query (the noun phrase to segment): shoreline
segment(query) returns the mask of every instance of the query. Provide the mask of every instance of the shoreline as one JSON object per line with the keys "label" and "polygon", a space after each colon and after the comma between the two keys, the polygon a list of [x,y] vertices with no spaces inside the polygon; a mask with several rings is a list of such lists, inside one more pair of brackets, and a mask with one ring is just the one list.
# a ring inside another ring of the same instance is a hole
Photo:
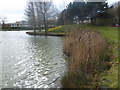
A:
{"label": "shoreline", "polygon": [[44,34],[46,33],[34,32],[26,32],[26,34],[31,35],[37,35],[48,36],[65,36],[65,33],[49,33],[46,35]]}
{"label": "shoreline", "polygon": [[[118,82],[117,84],[118,78],[117,73],[118,69],[117,58],[118,58],[117,53],[117,45],[118,41],[117,40],[118,36],[117,35],[118,33],[117,28],[114,28],[106,26],[101,27],[97,26],[77,26],[72,26],[67,28],[67,30],[70,30],[66,33],[68,33],[65,38],[64,50],[64,53],[68,56],[69,60],[68,61],[69,65],[67,66],[71,69],[68,69],[67,73],[63,78],[61,82],[62,82],[62,86],[65,88],[93,88],[91,87],[97,88],[101,88],[106,87],[111,88],[118,88]],[[80,33],[78,30],[79,28],[85,29],[91,30],[92,31],[91,34],[85,30],[82,31],[85,31]],[[81,56],[85,56],[86,55],[91,56],[91,58],[89,61],[86,57],[82,58],[84,57],[81,58]],[[86,72],[90,72],[88,73],[83,73],[79,72],[80,70]],[[95,58],[99,58],[98,63]],[[100,64],[99,65],[99,60],[102,63]],[[97,43],[97,47],[95,47],[93,46],[96,46],[96,42]],[[97,39],[92,37],[96,37],[97,35]],[[86,65],[86,67],[85,67],[81,65]],[[85,62],[81,62],[83,61],[83,58]],[[100,33],[96,33],[96,31],[98,32]],[[113,72],[114,70],[114,73],[110,73]],[[99,45],[100,48],[98,48]],[[93,47],[95,48],[93,50]],[[104,53],[104,54],[102,53],[103,51]],[[93,61],[95,63],[92,63]],[[69,32],[71,31],[72,33]],[[108,49],[103,49],[106,48]],[[101,55],[103,56],[98,56]],[[112,84],[113,86],[110,85]],[[89,50],[89,54],[88,52]],[[90,62],[91,60],[92,62]],[[102,64],[102,68],[101,66]],[[85,32],[86,31],[86,34]],[[102,44],[99,44],[100,43]],[[110,48],[107,48],[108,47]],[[80,53],[81,52],[83,53]],[[92,68],[93,67],[95,68]],[[72,82],[73,81],[75,82]],[[107,82],[108,81],[110,82]],[[115,83],[112,83],[113,82]]]}

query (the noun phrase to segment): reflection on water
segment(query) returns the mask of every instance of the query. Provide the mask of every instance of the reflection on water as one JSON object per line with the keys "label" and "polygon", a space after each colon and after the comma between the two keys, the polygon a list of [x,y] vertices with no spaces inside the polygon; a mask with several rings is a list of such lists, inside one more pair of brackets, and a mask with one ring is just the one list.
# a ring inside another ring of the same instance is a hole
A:
{"label": "reflection on water", "polygon": [[0,45],[2,45],[2,87],[4,88],[13,87],[32,88],[56,88],[61,87],[60,84],[60,80],[62,76],[63,74],[64,76],[64,71],[66,70],[64,57],[62,49],[63,49],[63,38],[61,37],[57,37],[47,36],[49,37],[41,36],[30,36],[26,34],[25,35],[25,31],[14,31],[10,32],[6,31],[8,32],[0,32],[0,35],[2,35],[2,39]]}

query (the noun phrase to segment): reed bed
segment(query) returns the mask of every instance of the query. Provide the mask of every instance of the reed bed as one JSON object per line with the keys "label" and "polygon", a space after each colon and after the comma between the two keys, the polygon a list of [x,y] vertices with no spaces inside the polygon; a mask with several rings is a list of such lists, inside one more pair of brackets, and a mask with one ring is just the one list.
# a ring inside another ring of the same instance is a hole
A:
{"label": "reed bed", "polygon": [[66,88],[73,87],[80,87],[84,88],[86,87],[90,87],[91,84],[96,87],[99,85],[96,85],[97,81],[97,79],[95,77],[96,74],[103,71],[107,68],[108,68],[108,63],[110,59],[109,58],[110,47],[108,43],[106,42],[105,38],[96,31],[89,28],[82,28],[76,27],[72,27],[67,30],[66,32],[66,36],[64,42],[64,52],[69,58],[69,70],[69,74],[63,78],[62,83],[63,83],[63,87],[68,87]]}

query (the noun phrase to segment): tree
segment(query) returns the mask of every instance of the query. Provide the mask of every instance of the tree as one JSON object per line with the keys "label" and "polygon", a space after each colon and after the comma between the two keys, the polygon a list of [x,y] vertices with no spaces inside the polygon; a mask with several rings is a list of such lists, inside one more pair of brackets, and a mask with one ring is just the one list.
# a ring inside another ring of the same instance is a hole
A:
{"label": "tree", "polygon": [[39,13],[41,16],[41,17],[43,20],[44,25],[45,29],[45,35],[47,35],[48,22],[47,24],[48,19],[52,17],[54,12],[54,7],[52,3],[52,0],[50,0],[48,3],[48,0],[42,0],[42,2],[40,2],[36,5],[39,5],[37,7],[39,8],[37,8]]}
{"label": "tree", "polygon": [[[66,21],[67,23],[65,24],[72,24],[77,23],[78,24],[83,22],[83,21],[91,19],[91,23],[94,24],[95,24],[96,20],[95,22],[96,19],[96,15],[97,17],[99,13],[100,14],[106,11],[107,8],[108,10],[108,5],[105,1],[107,0],[103,0],[100,2],[91,2],[94,0],[87,0],[87,2],[86,2],[83,0],[80,1],[82,2],[75,2],[79,0],[74,0],[74,2],[69,4],[67,7],[66,11],[65,12],[65,16],[64,16],[66,19],[65,23]],[[63,11],[60,13],[63,13],[64,9]]]}
{"label": "tree", "polygon": [[117,9],[118,13],[118,23],[120,26],[120,0],[118,3],[118,11]]}
{"label": "tree", "polygon": [[37,20],[36,23],[38,27],[39,31],[41,31],[41,27],[43,23],[42,16],[40,12],[40,10],[41,2],[35,2],[35,6],[36,16]]}
{"label": "tree", "polygon": [[[88,14],[87,17],[89,17],[91,19],[91,22],[92,24],[95,24],[97,16],[100,16],[99,14],[101,14],[102,13],[103,14],[108,9],[108,3],[106,3],[107,0],[103,0],[101,2],[91,2],[92,0],[89,0],[87,1],[87,12],[88,12]],[[101,16],[102,16],[102,15]]]}
{"label": "tree", "polygon": [[0,15],[0,24],[2,24],[1,27],[2,25],[2,29],[6,29],[6,25],[5,22],[7,21],[7,17],[2,15],[1,17]]}
{"label": "tree", "polygon": [[27,16],[26,20],[27,19],[29,24],[33,27],[35,33],[36,25],[36,20],[35,11],[35,7],[34,2],[28,2],[28,5],[25,11],[25,15]]}
{"label": "tree", "polygon": [[65,19],[67,19],[67,15],[66,12],[67,14],[66,9],[65,9],[59,14],[58,18],[58,22],[57,20],[58,25],[66,25],[67,23],[65,22],[69,21]]}
{"label": "tree", "polygon": [[6,20],[7,22],[7,17],[2,15],[1,17],[0,15],[0,22],[3,24],[5,24]]}
{"label": "tree", "polygon": [[86,7],[86,3],[83,1],[85,0],[83,0],[80,2],[76,2],[76,0],[74,0],[74,2],[73,3],[69,3],[69,6],[68,4],[67,9],[62,11],[62,14],[64,11],[65,15],[64,13],[65,17],[64,15],[65,19],[64,18],[65,21],[63,22],[67,22],[64,24],[72,24],[76,22],[79,22],[77,23],[82,22],[83,22],[86,17],[86,9],[85,11]]}
{"label": "tree", "polygon": [[119,24],[120,26],[120,19],[119,21],[120,17],[120,2],[115,2],[117,3],[114,3],[108,11],[108,12],[112,17],[112,24]]}
{"label": "tree", "polygon": [[27,18],[27,19],[29,22],[34,28],[35,30],[35,27],[39,27],[39,30],[41,30],[41,25],[44,25],[45,31],[45,35],[47,35],[48,23],[49,19],[52,19],[50,18],[54,19],[52,17],[55,17],[56,13],[55,15],[55,11],[56,11],[54,6],[52,2],[52,0],[47,1],[49,0],[41,0],[40,2],[36,2],[33,0],[33,1],[28,3],[28,6],[26,10],[25,10]]}

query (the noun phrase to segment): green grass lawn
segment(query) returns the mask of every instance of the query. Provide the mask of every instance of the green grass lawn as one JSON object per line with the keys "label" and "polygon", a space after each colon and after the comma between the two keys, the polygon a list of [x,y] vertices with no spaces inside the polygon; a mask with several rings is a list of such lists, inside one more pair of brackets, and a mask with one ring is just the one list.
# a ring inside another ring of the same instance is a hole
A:
{"label": "green grass lawn", "polygon": [[113,64],[109,71],[105,71],[105,72],[101,74],[101,77],[104,79],[102,85],[105,87],[115,88],[118,87],[118,64],[119,66],[118,59],[118,27],[114,27],[104,26],[102,27],[98,26],[94,26],[92,27],[96,29],[109,41],[112,46],[112,53],[113,51],[112,62]]}
{"label": "green grass lawn", "polygon": [[111,64],[112,62],[112,68],[111,66],[110,70],[105,71],[100,74],[101,80],[102,87],[104,87],[117,88],[118,86],[118,64],[119,66],[118,59],[118,27],[104,26],[100,26],[84,25],[74,25],[70,26],[72,25],[69,25],[65,26],[59,29],[57,29],[53,31],[50,32],[53,32],[62,33],[60,32],[64,33],[66,29],[67,30],[70,30],[68,29],[74,26],[84,28],[88,28],[96,30],[102,34],[107,40],[111,45],[112,47],[112,53],[113,53],[111,57],[112,57]]}

